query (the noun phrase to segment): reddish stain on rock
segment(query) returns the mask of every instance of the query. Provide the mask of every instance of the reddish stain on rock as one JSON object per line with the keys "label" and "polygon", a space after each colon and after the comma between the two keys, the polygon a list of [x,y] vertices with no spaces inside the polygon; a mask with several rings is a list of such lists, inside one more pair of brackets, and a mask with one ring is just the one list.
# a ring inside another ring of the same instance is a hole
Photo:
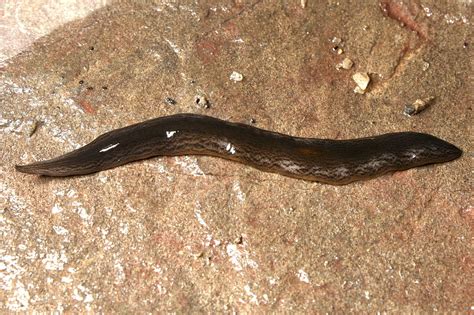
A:
{"label": "reddish stain on rock", "polygon": [[205,38],[197,42],[195,47],[198,58],[200,59],[202,63],[207,64],[211,63],[215,58],[219,56],[221,50],[220,47],[221,43],[218,41],[216,41]]}
{"label": "reddish stain on rock", "polygon": [[301,68],[300,67],[298,82],[306,89],[313,89],[320,86],[324,83],[332,86],[339,83],[344,81],[344,72],[335,70],[335,66],[337,63],[337,59],[328,52],[328,53],[318,57],[312,58],[309,60],[304,62]]}
{"label": "reddish stain on rock", "polygon": [[172,250],[177,251],[181,250],[184,246],[184,245],[183,241],[177,238],[172,235],[166,233],[162,233],[156,232],[151,237],[150,242],[153,244],[157,244],[160,246],[166,247]]}
{"label": "reddish stain on rock", "polygon": [[238,27],[234,22],[230,21],[223,25],[223,28],[226,35],[232,38],[234,38],[240,35],[240,32]]}
{"label": "reddish stain on rock", "polygon": [[428,36],[428,32],[426,24],[417,22],[415,19],[420,10],[418,5],[412,1],[407,4],[401,1],[389,0],[383,0],[379,3],[383,14],[390,18],[394,19],[402,23],[406,27],[412,31],[416,32],[420,37],[426,40]]}
{"label": "reddish stain on rock", "polygon": [[463,271],[470,272],[473,270],[474,270],[474,258],[473,258],[469,256],[464,256],[460,258],[460,260],[459,265]]}
{"label": "reddish stain on rock", "polygon": [[237,24],[231,21],[228,21],[222,25],[218,34],[213,32],[202,38],[197,41],[195,47],[196,52],[198,57],[204,64],[208,64],[214,61],[221,53],[223,49],[227,45],[233,40],[235,40],[240,35],[240,31]]}
{"label": "reddish stain on rock", "polygon": [[473,228],[474,228],[474,207],[470,206],[465,208],[464,208],[459,211],[461,217],[466,220],[469,225]]}
{"label": "reddish stain on rock", "polygon": [[89,114],[95,114],[96,112],[96,110],[92,104],[86,100],[82,99],[80,99],[76,101],[79,105],[84,111],[85,112]]}

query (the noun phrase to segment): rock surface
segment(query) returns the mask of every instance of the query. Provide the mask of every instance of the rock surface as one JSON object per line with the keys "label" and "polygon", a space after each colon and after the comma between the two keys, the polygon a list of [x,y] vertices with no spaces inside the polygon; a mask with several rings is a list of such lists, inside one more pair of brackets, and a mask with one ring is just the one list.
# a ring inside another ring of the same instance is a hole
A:
{"label": "rock surface", "polygon": [[[260,312],[300,313],[472,311],[474,208],[472,194],[472,83],[469,79],[472,61],[472,6],[466,1],[375,1],[371,2],[325,1],[210,1],[158,1],[144,5],[115,1],[73,22],[43,19],[43,12],[55,12],[54,17],[68,16],[72,9],[53,7],[50,1],[17,1],[4,8],[1,50],[4,62],[0,74],[0,177],[0,307],[1,311],[75,312]],[[156,158],[89,176],[60,179],[41,178],[14,172],[14,165],[52,157],[81,146],[109,130],[154,117],[183,112],[204,114],[298,136],[343,139],[406,130],[428,132],[456,144],[466,152],[459,160],[438,166],[415,169],[341,187],[295,180],[210,157]],[[430,94],[436,101],[420,114],[410,118],[402,114],[404,104]],[[372,81],[365,95],[353,94],[353,73],[370,72]],[[339,71],[334,68],[346,56],[355,62],[351,70]],[[333,51],[332,37],[345,41],[342,56]],[[23,48],[20,37],[7,32],[9,28],[36,42]],[[235,69],[246,78],[237,84],[228,77]],[[34,30],[35,22],[50,33],[38,39]],[[196,95],[205,96],[207,107],[195,103]]]}

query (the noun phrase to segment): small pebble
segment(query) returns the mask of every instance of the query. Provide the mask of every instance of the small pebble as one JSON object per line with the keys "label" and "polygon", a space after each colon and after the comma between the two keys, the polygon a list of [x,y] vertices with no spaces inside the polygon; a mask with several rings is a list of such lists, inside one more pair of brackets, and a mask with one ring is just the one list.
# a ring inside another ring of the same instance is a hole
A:
{"label": "small pebble", "polygon": [[427,69],[431,66],[430,65],[428,62],[424,61],[423,60],[422,70],[424,71],[429,70]]}
{"label": "small pebble", "polygon": [[357,85],[357,86],[354,90],[355,93],[364,94],[366,89],[370,82],[370,78],[368,74],[367,73],[357,72],[352,77],[352,78],[355,82]]}
{"label": "small pebble", "polygon": [[337,46],[335,46],[332,48],[333,52],[338,53],[336,54],[340,55],[344,52],[342,48],[336,45]]}
{"label": "small pebble", "polygon": [[32,123],[30,129],[29,127],[28,136],[31,137],[32,137],[37,130],[38,128],[41,124],[41,122],[36,120],[35,119]]}
{"label": "small pebble", "polygon": [[331,40],[332,43],[336,45],[340,45],[342,43],[342,39],[337,37],[333,37]]}
{"label": "small pebble", "polygon": [[332,51],[340,55],[344,53],[343,46],[344,48],[344,42],[341,38],[335,37],[334,37],[330,40],[333,45],[332,50]]}
{"label": "small pebble", "polygon": [[195,258],[203,258],[205,256],[205,252],[203,251],[201,252],[195,256],[197,257]]}
{"label": "small pebble", "polygon": [[347,70],[351,69],[353,65],[353,61],[352,60],[348,58],[344,58],[344,60],[340,63],[336,65],[336,69],[340,70],[341,68]]}
{"label": "small pebble", "polygon": [[345,58],[342,62],[342,68],[347,70],[351,68],[352,68],[353,64],[353,61],[351,59],[347,58]]}
{"label": "small pebble", "polygon": [[365,94],[365,90],[362,89],[358,86],[357,85],[354,89],[354,93],[361,94]]}
{"label": "small pebble", "polygon": [[210,103],[206,96],[202,95],[196,95],[195,98],[195,103],[200,107],[206,109],[210,108]]}
{"label": "small pebble", "polygon": [[243,75],[235,71],[233,71],[230,76],[230,80],[231,80],[235,82],[239,82],[243,80]]}
{"label": "small pebble", "polygon": [[238,237],[234,240],[235,244],[241,245],[242,243],[243,245],[243,237],[242,235]]}
{"label": "small pebble", "polygon": [[408,116],[412,116],[417,114],[421,112],[427,108],[430,104],[434,97],[430,97],[428,98],[415,100],[412,104],[406,104],[404,110],[404,114]]}
{"label": "small pebble", "polygon": [[165,100],[166,103],[170,105],[175,105],[177,103],[175,99],[174,101],[174,99],[170,97],[166,97]]}

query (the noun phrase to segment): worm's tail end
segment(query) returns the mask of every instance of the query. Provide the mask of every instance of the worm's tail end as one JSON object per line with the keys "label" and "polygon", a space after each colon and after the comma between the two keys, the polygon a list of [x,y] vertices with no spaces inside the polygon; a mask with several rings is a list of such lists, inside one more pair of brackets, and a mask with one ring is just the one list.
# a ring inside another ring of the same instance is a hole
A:
{"label": "worm's tail end", "polygon": [[27,165],[15,165],[15,170],[22,173],[33,174],[37,174],[37,171],[34,166],[33,168],[31,163]]}
{"label": "worm's tail end", "polygon": [[89,150],[84,150],[87,146],[52,159],[32,163],[24,165],[15,165],[16,171],[29,174],[57,177],[61,177],[79,175],[84,175],[94,173],[100,170],[101,160],[93,157],[87,157],[92,154]]}
{"label": "worm's tail end", "polygon": [[15,170],[22,173],[38,175],[51,176],[67,176],[71,174],[59,171],[58,170],[54,165],[49,165],[51,164],[46,161],[45,162],[39,162],[30,164],[22,165],[15,165]]}

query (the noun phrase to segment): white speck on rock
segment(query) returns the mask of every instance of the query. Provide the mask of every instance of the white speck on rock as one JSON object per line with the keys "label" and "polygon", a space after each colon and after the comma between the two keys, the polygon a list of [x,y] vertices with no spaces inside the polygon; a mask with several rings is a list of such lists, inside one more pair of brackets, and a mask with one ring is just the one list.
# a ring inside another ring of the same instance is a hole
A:
{"label": "white speck on rock", "polygon": [[9,255],[5,255],[0,257],[0,290],[12,290],[14,286],[15,281],[24,273],[25,269],[18,264],[18,258],[15,256]]}
{"label": "white speck on rock", "polygon": [[108,206],[106,206],[105,209],[106,214],[109,216],[111,216],[113,211],[113,208]]}
{"label": "white speck on rock", "polygon": [[82,301],[83,299],[83,298],[80,294],[78,288],[74,288],[72,296],[72,300],[73,299],[77,301]]}
{"label": "white speck on rock", "polygon": [[272,277],[268,277],[268,281],[270,285],[274,285],[277,284],[278,280],[277,278]]}
{"label": "white speck on rock", "polygon": [[94,300],[92,295],[93,294],[87,293],[84,299],[84,303],[90,303]]}
{"label": "white speck on rock", "polygon": [[29,251],[26,255],[26,258],[31,261],[36,260],[38,256],[37,252],[34,250]]}
{"label": "white speck on rock", "polygon": [[183,157],[177,157],[175,158],[176,164],[180,165],[185,172],[189,173],[194,176],[200,176],[204,175],[204,172],[202,171],[197,163],[197,159],[194,157],[185,156]]}
{"label": "white speck on rock", "polygon": [[198,202],[196,206],[195,215],[200,225],[201,225],[206,228],[208,228],[208,226],[204,220],[201,215],[201,206],[199,202]]}
{"label": "white speck on rock", "polygon": [[432,8],[427,7],[422,5],[423,11],[424,9],[425,14],[427,17],[431,17],[433,14],[432,10],[430,9]]}
{"label": "white speck on rock", "polygon": [[131,205],[130,206],[129,200],[126,200],[126,207],[130,212],[135,213],[138,211]]}
{"label": "white speck on rock", "polygon": [[66,197],[72,198],[77,197],[77,192],[73,189],[69,189],[71,190],[68,190],[66,194],[68,196]]}
{"label": "white speck on rock", "polygon": [[62,207],[60,205],[56,204],[55,203],[51,210],[52,214],[57,214],[63,211]]}
{"label": "white speck on rock", "polygon": [[15,312],[28,310],[30,296],[23,283],[19,280],[26,269],[18,265],[18,258],[10,255],[5,255],[0,257],[0,289],[10,294],[6,300],[6,294],[3,295],[6,307],[11,311]]}
{"label": "white speck on rock", "polygon": [[[53,138],[57,140],[62,143],[68,143],[72,148],[76,149],[82,146],[81,145],[81,144],[73,140],[74,138],[72,131],[68,130],[63,130],[58,127],[59,126],[53,125],[51,126],[50,127],[50,132]],[[44,125],[48,125],[46,120]]]}
{"label": "white speck on rock", "polygon": [[251,297],[250,302],[251,303],[258,305],[259,304],[257,295],[251,291],[250,285],[246,284],[244,287],[244,289],[247,295]]}
{"label": "white speck on rock", "polygon": [[53,189],[53,194],[57,196],[61,196],[60,197],[65,195],[65,191],[61,189]]}
{"label": "white speck on rock", "polygon": [[16,212],[27,209],[26,203],[22,200],[22,198],[18,196],[15,190],[9,187],[5,184],[2,182],[0,182],[0,198],[4,200],[5,201],[9,202],[11,209],[15,212]]}
{"label": "white speck on rock", "polygon": [[63,227],[61,226],[53,226],[53,230],[54,230],[56,234],[61,235],[65,235],[69,233],[69,231]]}
{"label": "white speck on rock", "polygon": [[238,200],[242,203],[245,201],[245,194],[241,189],[240,185],[238,181],[235,181],[233,184],[232,189],[235,193]]}
{"label": "white speck on rock", "polygon": [[99,174],[97,177],[97,181],[98,180],[102,183],[106,183],[108,180],[108,176],[107,176],[103,174]]}
{"label": "white speck on rock", "polygon": [[28,309],[29,305],[30,296],[28,291],[26,289],[22,282],[18,281],[17,280],[16,285],[16,286],[13,292],[13,295],[8,298],[7,305],[6,305],[9,310],[15,312],[21,311],[25,311]]}
{"label": "white speck on rock", "polygon": [[21,120],[23,119],[9,120],[1,118],[0,119],[0,130],[4,132],[4,133],[23,134],[30,134],[34,127],[35,123],[35,121],[31,120]]}
{"label": "white speck on rock", "polygon": [[162,295],[167,293],[167,289],[163,286],[161,284],[157,284],[156,287],[157,290],[160,295]]}
{"label": "white speck on rock", "polygon": [[123,223],[121,222],[119,226],[119,230],[122,234],[127,235],[129,230],[129,228],[128,223]]}
{"label": "white speck on rock", "polygon": [[80,218],[84,220],[86,224],[91,225],[92,225],[92,217],[91,215],[87,213],[87,209],[82,206],[83,205],[82,202],[77,201],[73,201],[71,204],[74,208],[75,206],[74,212],[78,214]]}
{"label": "white speck on rock", "polygon": [[72,296],[73,299],[78,301],[82,301],[85,303],[91,303],[94,299],[89,289],[82,285],[79,285],[75,288],[74,288]]}
{"label": "white speck on rock", "polygon": [[116,280],[115,282],[117,283],[121,283],[125,280],[125,276],[124,269],[120,262],[118,261],[116,261],[114,265]]}
{"label": "white speck on rock", "polygon": [[297,275],[300,281],[307,283],[310,283],[309,277],[307,273],[302,269],[299,269],[297,273]]}
{"label": "white speck on rock", "polygon": [[45,269],[48,270],[54,271],[63,270],[63,268],[64,264],[68,262],[67,258],[64,252],[65,251],[63,251],[59,253],[55,251],[51,252],[53,253],[48,253],[44,259],[42,261]]}
{"label": "white speck on rock", "polygon": [[9,124],[10,120],[0,117],[0,127],[5,127]]}
{"label": "white speck on rock", "polygon": [[89,221],[91,217],[87,212],[87,210],[83,207],[78,207],[77,210],[78,213],[81,218],[85,221]]}
{"label": "white speck on rock", "polygon": [[453,24],[459,22],[461,22],[465,24],[470,24],[470,22],[468,18],[460,13],[458,14],[454,14],[448,13],[444,15],[444,18],[447,24]]}
{"label": "white speck on rock", "polygon": [[160,266],[156,265],[157,266],[153,266],[153,271],[159,274],[162,274],[163,272],[162,268]]}
{"label": "white speck on rock", "polygon": [[249,255],[248,251],[244,250],[241,251],[236,244],[231,243],[226,246],[226,250],[230,260],[235,270],[239,272],[243,270],[245,266],[246,267],[249,267],[255,269],[258,267],[258,264],[253,260],[249,257]]}
{"label": "white speck on rock", "polygon": [[61,282],[68,284],[72,283],[73,281],[72,277],[68,276],[65,276],[61,278]]}
{"label": "white speck on rock", "polygon": [[180,52],[181,54],[181,49],[174,43],[167,39],[165,39],[165,40],[176,54],[181,57]]}
{"label": "white speck on rock", "polygon": [[243,76],[242,74],[235,71],[233,71],[230,76],[230,80],[231,80],[235,82],[239,82],[243,80]]}

